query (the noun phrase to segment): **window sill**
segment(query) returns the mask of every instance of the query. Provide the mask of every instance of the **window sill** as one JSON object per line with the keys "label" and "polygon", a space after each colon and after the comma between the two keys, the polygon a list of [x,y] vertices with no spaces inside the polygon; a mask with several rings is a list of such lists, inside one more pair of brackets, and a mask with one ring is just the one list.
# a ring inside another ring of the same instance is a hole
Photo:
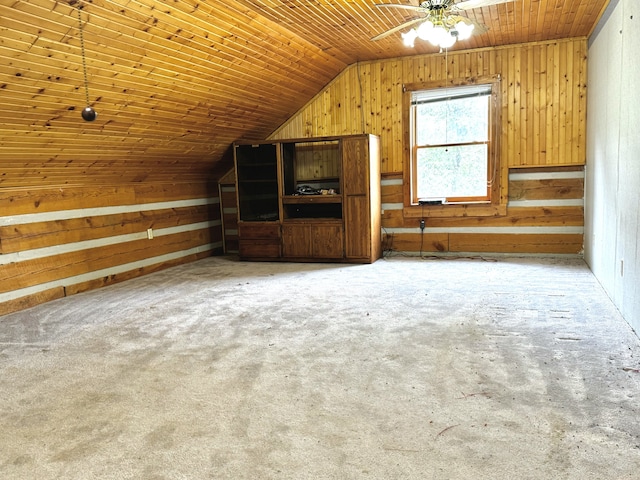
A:
{"label": "window sill", "polygon": [[403,210],[403,216],[407,218],[420,218],[425,216],[432,217],[489,217],[506,216],[507,212],[507,205],[494,205],[487,203],[477,203],[473,204],[453,204],[427,205],[421,206],[419,205],[405,206]]}

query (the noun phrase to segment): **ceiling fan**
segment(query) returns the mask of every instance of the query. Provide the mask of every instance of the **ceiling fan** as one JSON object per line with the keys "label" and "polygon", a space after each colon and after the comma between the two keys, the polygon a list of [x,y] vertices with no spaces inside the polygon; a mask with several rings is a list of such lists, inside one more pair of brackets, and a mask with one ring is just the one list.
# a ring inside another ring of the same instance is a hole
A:
{"label": "ceiling fan", "polygon": [[380,8],[393,8],[409,10],[419,13],[420,17],[415,17],[372,38],[373,41],[379,40],[410,26],[420,23],[417,28],[413,28],[402,35],[405,45],[413,47],[416,38],[427,40],[434,45],[443,48],[449,48],[458,40],[463,40],[469,38],[475,28],[482,32],[486,32],[486,27],[475,22],[460,13],[473,9],[510,2],[515,0],[424,0],[419,5],[393,4],[374,4]]}

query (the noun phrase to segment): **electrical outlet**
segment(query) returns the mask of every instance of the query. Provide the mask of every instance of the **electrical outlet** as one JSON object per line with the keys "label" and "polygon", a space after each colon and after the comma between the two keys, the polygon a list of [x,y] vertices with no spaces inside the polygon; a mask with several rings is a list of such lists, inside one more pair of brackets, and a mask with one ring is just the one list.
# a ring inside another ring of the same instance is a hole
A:
{"label": "electrical outlet", "polygon": [[420,221],[420,230],[422,230],[422,232],[425,228],[425,221],[426,220],[422,219]]}
{"label": "electrical outlet", "polygon": [[153,230],[154,229],[151,228],[147,229],[147,233],[148,239],[153,239],[154,237]]}

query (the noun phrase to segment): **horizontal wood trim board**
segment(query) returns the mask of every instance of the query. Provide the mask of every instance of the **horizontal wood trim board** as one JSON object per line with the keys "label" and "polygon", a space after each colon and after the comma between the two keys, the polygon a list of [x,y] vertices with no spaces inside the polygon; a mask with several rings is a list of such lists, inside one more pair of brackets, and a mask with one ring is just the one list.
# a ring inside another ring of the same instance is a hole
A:
{"label": "horizontal wood trim board", "polygon": [[[74,252],[78,252],[104,246],[123,244],[141,239],[151,241],[157,238],[182,233],[200,231],[198,230],[209,229],[222,225],[220,221],[207,221],[196,223],[178,226],[162,228],[156,230],[152,229],[153,239],[149,239],[147,230],[141,232],[103,237],[95,239],[69,243],[57,244],[53,246],[38,248],[31,250],[22,250],[18,252],[4,254],[0,256],[0,265],[6,265],[12,263],[17,263],[40,258],[44,258]],[[214,230],[214,234],[220,230]],[[151,243],[150,246],[156,246]]]}
{"label": "horizontal wood trim board", "polygon": [[[145,208],[152,209],[173,208],[169,202],[178,201],[193,202],[173,205],[180,206],[219,202],[217,189],[204,182],[180,184],[158,184],[81,186],[69,186],[63,185],[52,188],[0,188],[0,202],[3,206],[0,221],[7,222],[7,218],[23,215],[35,215],[46,212],[77,211],[76,216],[82,216],[125,212],[128,205],[138,205],[138,210]],[[93,208],[116,208],[117,206],[124,210],[100,211],[89,213],[82,213],[78,211]],[[72,218],[63,216],[58,218]],[[41,218],[33,221],[42,221]]]}
{"label": "horizontal wood trim board", "polygon": [[397,252],[461,252],[494,253],[561,254],[581,254],[583,246],[583,234],[545,234],[541,235],[531,234],[493,234],[471,233],[434,233],[425,231],[424,235],[417,233],[399,233],[387,232],[383,237],[383,247],[386,251]]}
{"label": "horizontal wood trim board", "polygon": [[221,238],[213,238],[209,229],[205,229],[156,238],[152,240],[136,240],[118,244],[102,246],[83,250],[70,252],[1,265],[0,270],[0,293],[4,293],[45,284],[56,281],[85,274],[91,275],[95,272],[155,257],[172,254],[191,249],[218,243],[222,245]]}
{"label": "horizontal wood trim board", "polygon": [[518,253],[543,253],[578,254],[582,252],[583,246],[583,234],[533,235],[514,235],[450,234],[449,241],[449,249],[453,252],[477,252]]}
{"label": "horizontal wood trim board", "polygon": [[509,200],[515,200],[548,199],[576,199],[584,197],[584,182],[583,178],[546,178],[544,179],[520,180],[511,180],[509,183]]}
{"label": "horizontal wood trim board", "polygon": [[209,205],[199,205],[192,207],[181,207],[159,210],[153,210],[98,216],[89,216],[80,218],[62,219],[42,222],[24,223],[7,226],[0,226],[0,252],[4,254],[35,249],[110,237],[111,238],[129,234],[136,234],[147,236],[147,229],[153,229],[154,236],[160,236],[167,233],[164,228],[197,224],[209,222],[212,227],[218,225],[220,221],[209,220],[212,216]]}
{"label": "horizontal wood trim board", "polygon": [[[507,214],[513,208],[521,207],[534,208],[559,207],[584,207],[584,198],[579,198],[577,199],[573,199],[529,200],[513,200],[508,203]],[[404,203],[384,203],[380,206],[383,214],[389,211],[404,211]],[[426,208],[424,216],[428,216],[431,212]],[[412,217],[416,217],[416,215],[409,215]],[[421,214],[417,216],[423,216]]]}
{"label": "horizontal wood trim board", "polygon": [[383,234],[382,243],[384,251],[405,252],[431,251],[434,252],[449,252],[449,235],[445,233],[432,233],[423,235],[417,234],[387,234]]}
{"label": "horizontal wood trim board", "polygon": [[556,199],[546,200],[542,199],[522,200],[509,200],[509,209],[516,207],[584,207],[584,198],[577,198],[575,199]]}
{"label": "horizontal wood trim board", "polygon": [[[568,234],[583,234],[585,229],[581,226],[526,226],[516,227],[512,226],[474,227],[431,227],[427,221],[424,233],[445,233],[484,234],[498,234],[502,235],[507,234],[534,234],[545,235]],[[414,228],[384,228],[385,233],[404,234],[421,234],[417,224]]]}
{"label": "horizontal wood trim board", "polygon": [[56,298],[129,279],[159,270],[209,256],[214,252],[221,253],[222,242],[216,242],[195,247],[182,251],[178,251],[129,263],[52,281],[0,294],[0,314],[8,313]]}
{"label": "horizontal wood trim board", "polygon": [[159,202],[143,204],[116,205],[112,206],[53,211],[42,213],[36,213],[4,216],[0,216],[0,226],[20,225],[32,223],[51,221],[58,221],[81,218],[87,218],[118,214],[124,214],[134,212],[146,212],[165,209],[173,209],[187,207],[194,207],[206,205],[213,205],[218,203],[218,198],[212,198],[208,199],[197,199],[183,200],[171,202]]}
{"label": "horizontal wood trim board", "polygon": [[383,186],[381,189],[381,200],[383,204],[396,204],[403,205],[403,191],[401,186],[394,186],[393,187],[387,186]]}
{"label": "horizontal wood trim board", "polygon": [[[584,226],[584,210],[582,206],[551,206],[543,207],[534,206],[530,207],[509,207],[507,216],[481,217],[460,217],[452,218],[423,216],[427,228],[463,228],[476,229],[480,227],[511,227],[515,228],[526,227],[560,227],[565,226],[580,227]],[[420,219],[403,216],[402,210],[385,210],[382,216],[382,224],[385,229],[402,228],[418,228]]]}
{"label": "horizontal wood trim board", "polygon": [[[61,298],[65,297],[65,289],[62,285],[52,288],[5,301],[0,300],[0,315],[4,315],[29,308],[37,305]],[[8,294],[6,297],[9,298]]]}
{"label": "horizontal wood trim board", "polygon": [[[85,171],[76,173],[70,172],[57,176],[46,173],[35,176],[20,175],[19,179],[0,178],[0,189],[23,188],[27,188],[36,185],[49,185],[53,184],[57,185],[61,184],[65,186],[81,183],[84,185],[89,185],[95,188],[99,188],[103,185],[108,185],[134,183],[152,183],[164,181],[183,182],[191,182],[195,183],[208,176],[208,172],[187,172],[167,174],[168,173],[159,174],[155,173],[147,174],[138,174],[131,170],[123,170],[119,171],[113,170],[104,175],[98,174],[97,169],[89,172]],[[164,167],[159,167],[161,171]]]}

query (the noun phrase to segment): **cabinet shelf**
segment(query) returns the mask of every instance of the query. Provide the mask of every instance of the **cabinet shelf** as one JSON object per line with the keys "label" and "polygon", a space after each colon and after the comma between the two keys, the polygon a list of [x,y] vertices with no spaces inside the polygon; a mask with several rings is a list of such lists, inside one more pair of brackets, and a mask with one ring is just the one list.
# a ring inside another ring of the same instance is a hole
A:
{"label": "cabinet shelf", "polygon": [[344,221],[340,218],[324,217],[319,217],[315,218],[285,218],[282,223],[283,225],[290,224],[325,224],[342,225]]}
{"label": "cabinet shelf", "polygon": [[246,183],[270,183],[278,185],[277,184],[277,179],[275,178],[265,178],[263,179],[241,179],[240,178],[239,183],[243,184]]}
{"label": "cabinet shelf", "polygon": [[332,194],[334,195],[298,195],[294,196],[290,195],[284,196],[282,198],[282,204],[310,204],[314,203],[317,204],[338,203],[342,203],[342,195]]}
{"label": "cabinet shelf", "polygon": [[267,165],[277,166],[277,162],[272,160],[260,161],[254,161],[256,160],[249,161],[243,160],[239,160],[238,165],[244,167],[259,167]]}

